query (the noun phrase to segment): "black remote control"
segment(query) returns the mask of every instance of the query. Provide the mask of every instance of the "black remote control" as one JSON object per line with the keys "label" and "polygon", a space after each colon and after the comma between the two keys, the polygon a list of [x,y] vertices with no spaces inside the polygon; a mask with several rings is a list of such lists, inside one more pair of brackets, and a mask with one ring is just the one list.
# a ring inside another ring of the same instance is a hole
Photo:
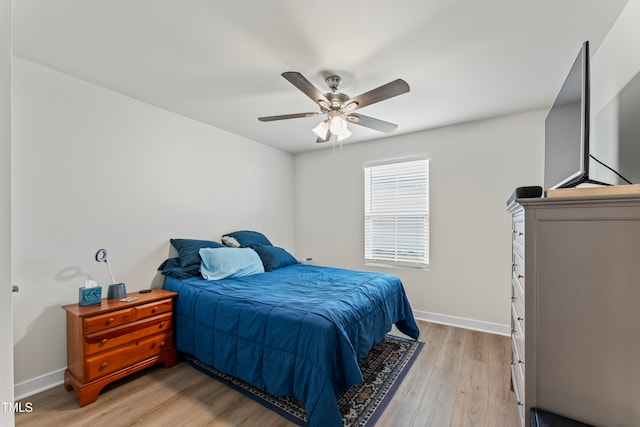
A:
{"label": "black remote control", "polygon": [[151,291],[151,289],[146,289],[139,291],[139,293],[150,293]]}

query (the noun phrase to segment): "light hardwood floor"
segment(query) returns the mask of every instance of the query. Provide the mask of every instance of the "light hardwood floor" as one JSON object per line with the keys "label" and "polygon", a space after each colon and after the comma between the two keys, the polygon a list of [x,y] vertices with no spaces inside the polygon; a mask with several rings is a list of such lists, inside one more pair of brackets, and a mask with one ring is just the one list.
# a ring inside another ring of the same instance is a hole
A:
{"label": "light hardwood floor", "polygon": [[[415,427],[422,426],[445,427],[485,426],[489,427],[512,427],[518,425],[515,399],[510,387],[510,338],[420,321],[421,339],[425,346],[376,425],[381,426]],[[100,395],[97,401],[82,408],[78,407],[74,392],[67,392],[60,386],[22,400],[23,404],[30,401],[34,410],[30,413],[21,413],[16,416],[16,426],[109,426],[172,426],[281,427],[294,425],[250,399],[185,364],[181,363],[172,368],[154,367],[107,386]]]}

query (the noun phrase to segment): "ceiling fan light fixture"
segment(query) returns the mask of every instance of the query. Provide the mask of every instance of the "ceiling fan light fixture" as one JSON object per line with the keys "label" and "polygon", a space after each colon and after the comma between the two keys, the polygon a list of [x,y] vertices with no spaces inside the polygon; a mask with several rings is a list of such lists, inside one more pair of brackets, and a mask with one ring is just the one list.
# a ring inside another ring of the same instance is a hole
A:
{"label": "ceiling fan light fixture", "polygon": [[339,116],[335,116],[330,119],[329,128],[332,134],[338,134],[342,129],[346,128],[346,122]]}
{"label": "ceiling fan light fixture", "polygon": [[342,141],[352,135],[352,131],[351,133],[346,127],[339,132],[341,133],[336,133],[338,141]]}
{"label": "ceiling fan light fixture", "polygon": [[325,121],[321,122],[315,127],[312,130],[318,137],[324,140],[328,139],[329,132],[330,130],[329,124],[327,122],[329,121]]}
{"label": "ceiling fan light fixture", "polygon": [[330,121],[329,128],[332,134],[337,136],[339,141],[341,141],[347,138],[353,134],[348,130],[346,121],[342,117],[338,116],[333,116]]}

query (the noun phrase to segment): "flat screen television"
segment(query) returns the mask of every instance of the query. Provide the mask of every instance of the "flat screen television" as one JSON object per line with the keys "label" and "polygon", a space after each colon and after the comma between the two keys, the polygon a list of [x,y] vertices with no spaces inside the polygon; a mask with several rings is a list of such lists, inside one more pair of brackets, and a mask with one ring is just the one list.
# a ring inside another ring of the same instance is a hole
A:
{"label": "flat screen television", "polygon": [[550,189],[558,188],[573,187],[586,182],[594,182],[589,177],[589,49],[589,42],[584,42],[576,59],[568,74],[562,87],[545,120],[545,149],[544,188],[545,192]]}

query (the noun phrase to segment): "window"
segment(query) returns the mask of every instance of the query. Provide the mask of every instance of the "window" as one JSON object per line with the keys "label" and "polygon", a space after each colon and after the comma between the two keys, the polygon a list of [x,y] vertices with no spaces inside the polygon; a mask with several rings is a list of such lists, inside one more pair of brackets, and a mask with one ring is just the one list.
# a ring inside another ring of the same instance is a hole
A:
{"label": "window", "polygon": [[405,266],[426,268],[429,264],[429,159],[390,162],[364,166],[365,183],[364,187],[365,210],[365,264],[370,265]]}

